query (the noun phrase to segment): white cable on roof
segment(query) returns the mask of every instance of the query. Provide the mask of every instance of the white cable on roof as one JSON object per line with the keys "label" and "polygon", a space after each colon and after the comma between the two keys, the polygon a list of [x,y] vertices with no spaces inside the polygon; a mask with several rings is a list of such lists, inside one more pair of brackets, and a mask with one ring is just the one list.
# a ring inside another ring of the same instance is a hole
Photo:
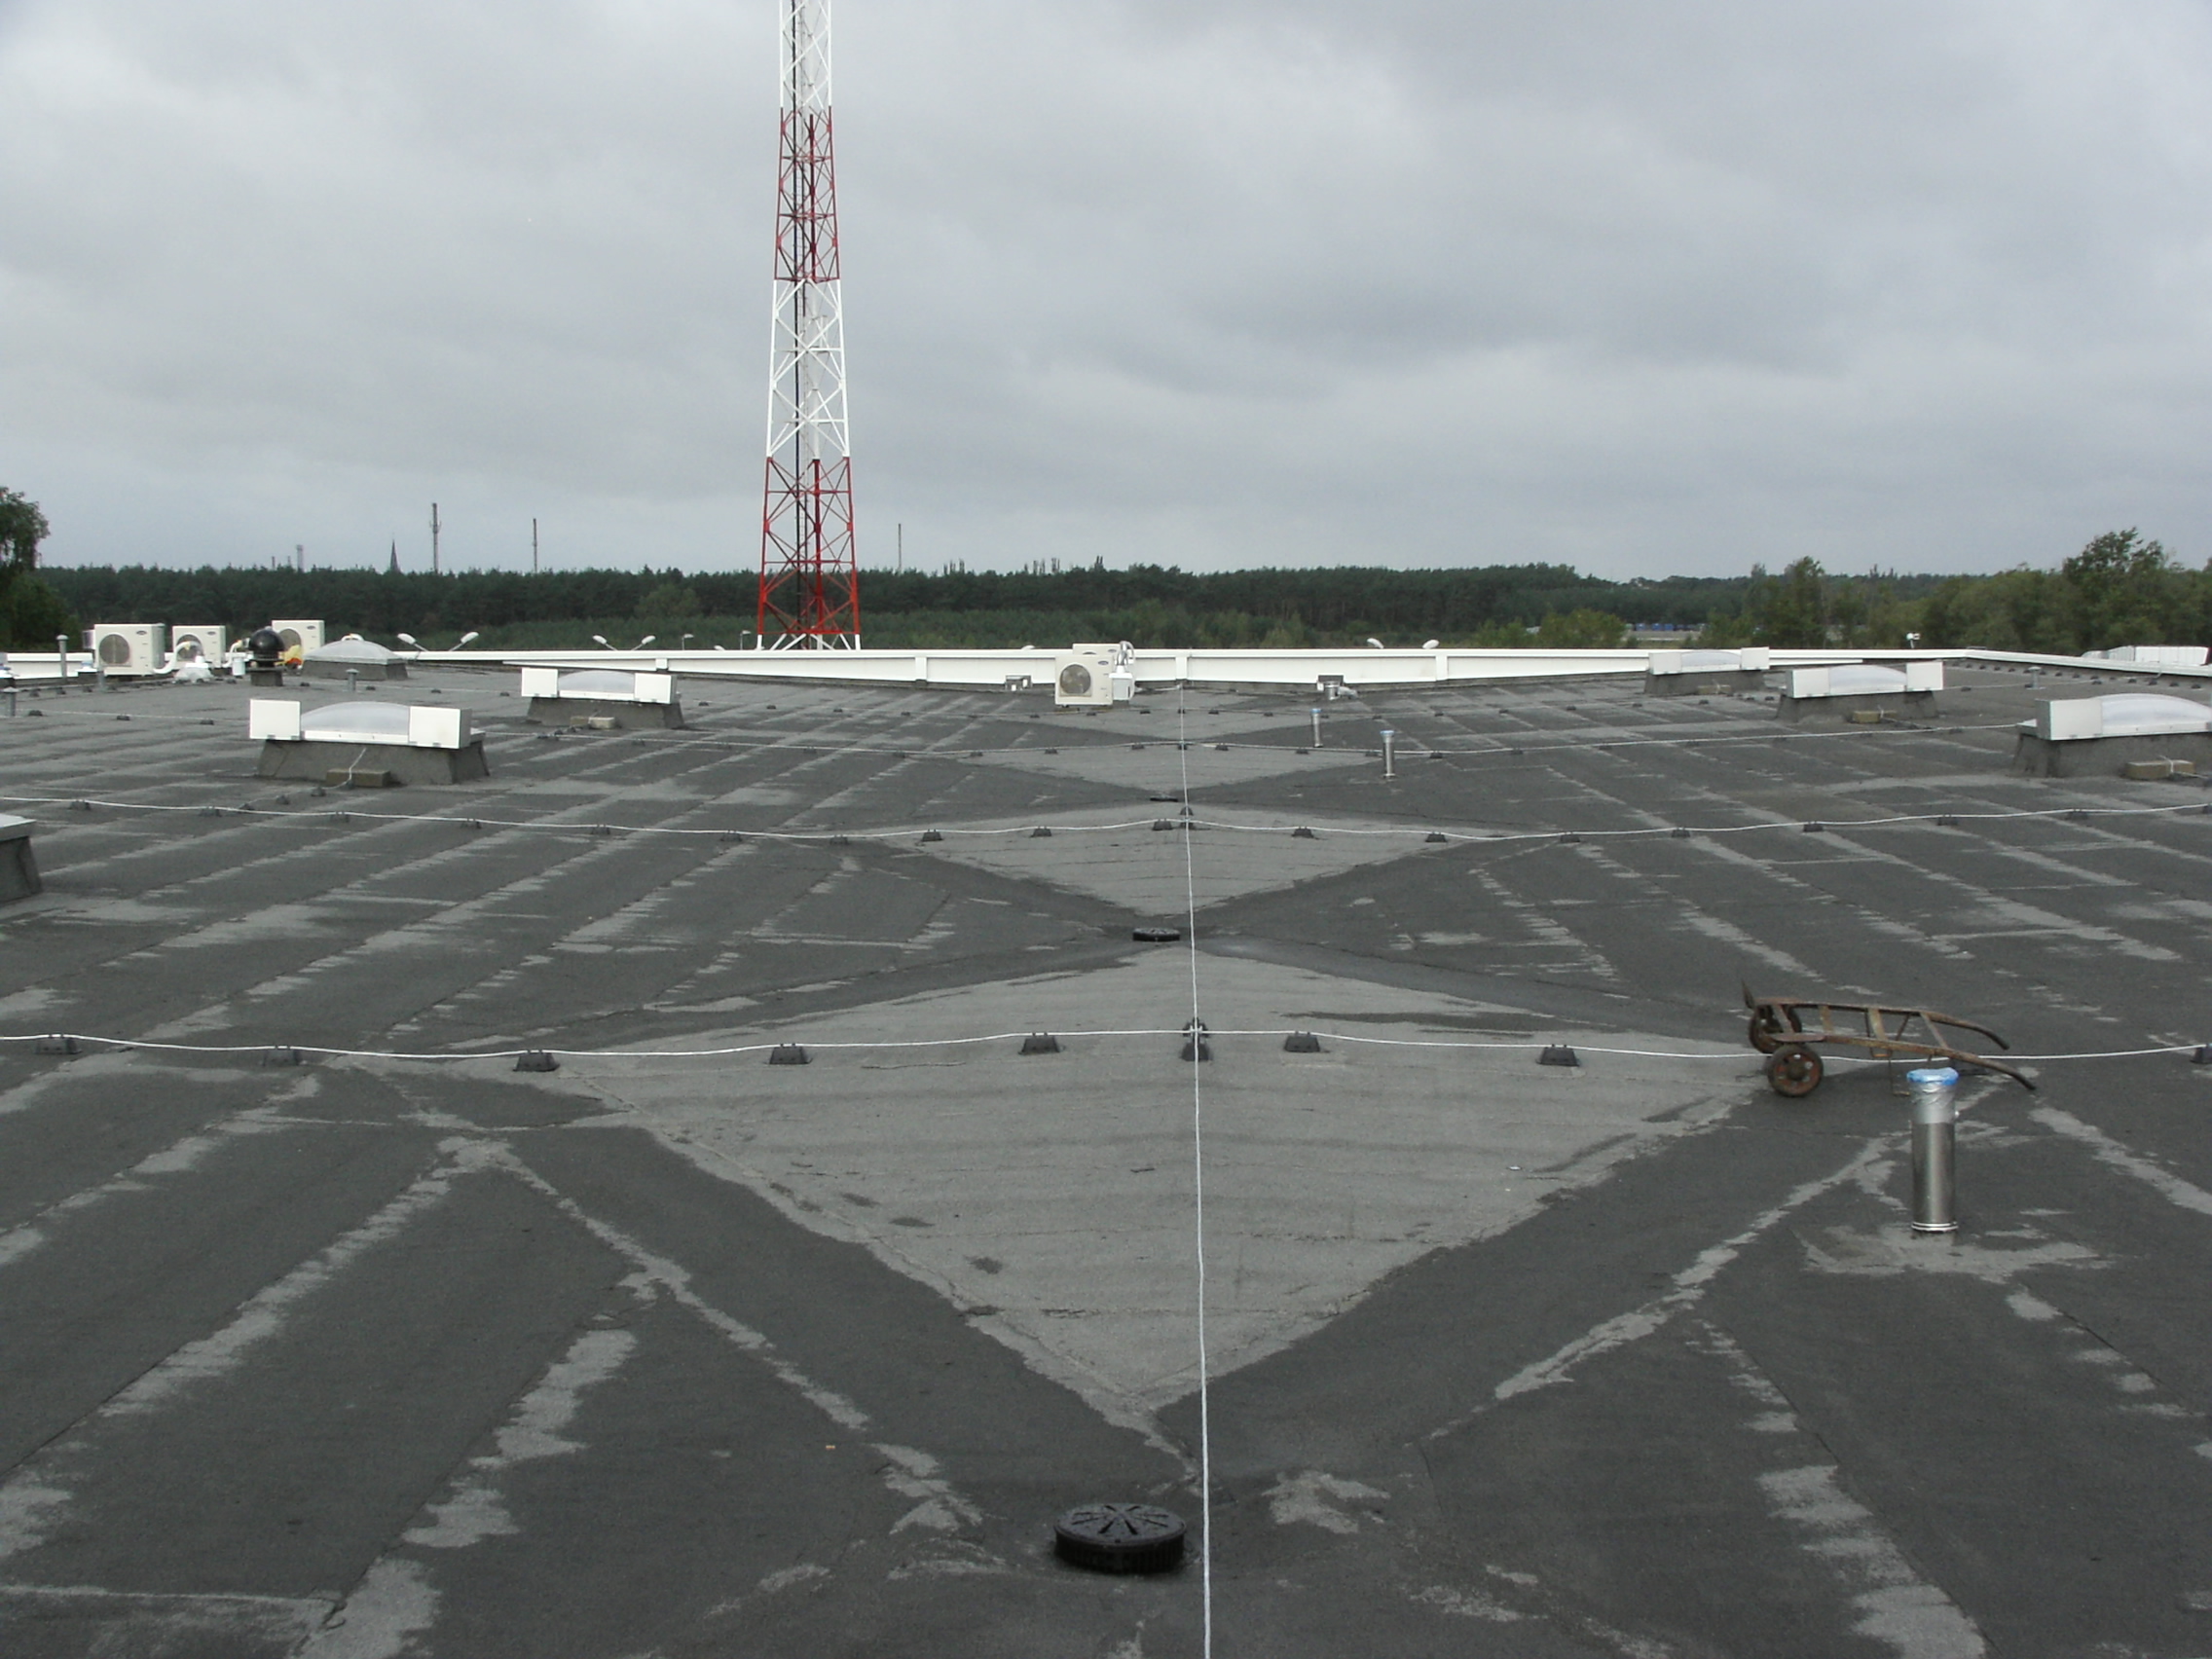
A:
{"label": "white cable on roof", "polygon": [[[1027,823],[1002,827],[903,826],[890,829],[810,830],[688,828],[545,820],[507,820],[469,815],[375,812],[357,808],[277,809],[251,806],[177,805],[75,797],[0,797],[0,806],[57,805],[75,808],[294,821],[365,821],[381,824],[441,824],[477,830],[507,830],[813,843],[911,840],[930,832],[944,837],[1028,837],[1037,826]],[[1423,838],[1434,832],[1455,841],[1482,844],[1556,840],[1567,834],[1585,839],[1725,835],[1804,829],[1803,820],[1779,819],[1751,824],[1504,830],[1447,829],[1428,822],[1402,827],[1328,827],[1328,835]],[[2057,818],[2212,815],[2212,801],[2157,805],[2082,806],[1978,811],[1949,811],[1816,821],[1824,830],[1838,831],[1921,824],[2011,821]],[[1193,819],[1182,821],[1201,830],[1267,835],[1285,834],[1299,826]],[[1051,827],[1055,834],[1107,833],[1145,828],[1158,820],[1140,818]]]}
{"label": "white cable on roof", "polygon": [[[1192,1012],[1189,1035],[1193,1103],[1194,1233],[1196,1241],[1198,1386],[1199,1426],[1200,1555],[1203,1659],[1211,1659],[1213,1643],[1210,1446],[1210,1406],[1207,1351],[1203,1116],[1200,1061],[1207,1055],[1206,1033],[1200,1014],[1193,833],[1180,833],[1186,868],[1187,940]],[[1190,810],[1186,689],[1177,687],[1181,807]]]}
{"label": "white cable on roof", "polygon": [[[659,1050],[561,1048],[542,1045],[504,1049],[416,1051],[362,1050],[296,1043],[192,1044],[74,1032],[0,1033],[0,1045],[65,1041],[99,1045],[115,1050],[218,1055],[265,1054],[279,1050],[334,1058],[432,1063],[515,1059],[533,1053],[600,1061],[720,1058],[766,1052],[797,1043],[810,1051],[892,1051],[1016,1043],[1035,1032],[1029,1029],[975,1035],[905,1039],[826,1041],[792,1037],[727,1046]],[[1305,1027],[1209,1030],[1207,1038],[1284,1038],[1301,1031],[1336,1042],[1384,1048],[1534,1052],[1555,1046],[1548,1041],[1394,1038]],[[1993,1056],[2009,1063],[2104,1060],[2195,1053],[2206,1045],[2185,1043],[2127,1050],[2032,1054],[2007,1051]],[[1574,1042],[1577,1053],[1689,1061],[1765,1061],[1757,1051],[1653,1051]],[[1190,1029],[1160,1028],[1059,1030],[1053,1035],[1066,1040],[1105,1040],[1190,1037]],[[1845,1063],[1886,1063],[1859,1055],[1833,1054],[1829,1059]]]}

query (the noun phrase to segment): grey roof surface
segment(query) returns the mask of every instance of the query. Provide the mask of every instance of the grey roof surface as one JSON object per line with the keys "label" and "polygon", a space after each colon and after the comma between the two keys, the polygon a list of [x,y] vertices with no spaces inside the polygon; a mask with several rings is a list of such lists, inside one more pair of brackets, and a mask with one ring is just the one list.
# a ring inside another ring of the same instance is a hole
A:
{"label": "grey roof surface", "polygon": [[[1908,1234],[1904,1101],[1883,1064],[1837,1065],[1807,1101],[1770,1093],[1745,1042],[1739,988],[1930,1006],[1990,1024],[2030,1056],[2204,1043],[2212,821],[2194,785],[2010,776],[2023,675],[1961,670],[1929,729],[1786,731],[1758,698],[1646,698],[1625,682],[1449,691],[1332,704],[1317,754],[1303,701],[1198,688],[1087,717],[1032,696],[686,683],[687,730],[575,734],[526,725],[507,677],[428,670],[389,697],[469,707],[494,773],[473,786],[320,793],[256,779],[241,689],[223,684],[27,697],[0,727],[0,809],[33,816],[45,893],[0,908],[0,1034],[82,1033],[76,1058],[0,1043],[0,1654],[20,1655],[2189,1655],[2212,1651],[2209,1067],[2183,1054],[2027,1062],[2042,1090],[1969,1078],[1955,1238]],[[1098,1496],[1211,1514],[1210,1563],[1151,1579],[1096,1576],[1051,1558],[1051,1518]],[[1200,1499],[1197,1223],[1202,1168],[1211,1504]],[[1212,1033],[1210,1062],[1177,1058],[1194,1006]],[[1384,723],[1403,735],[1396,779],[1370,754]],[[516,1073],[520,1049],[558,1051],[558,1072]]]}

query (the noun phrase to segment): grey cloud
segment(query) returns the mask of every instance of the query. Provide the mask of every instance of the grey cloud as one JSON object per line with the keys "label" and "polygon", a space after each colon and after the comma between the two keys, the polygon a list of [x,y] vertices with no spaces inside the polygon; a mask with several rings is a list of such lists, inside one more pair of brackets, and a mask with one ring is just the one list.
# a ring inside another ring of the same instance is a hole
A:
{"label": "grey cloud", "polygon": [[[860,512],[871,561],[901,518],[917,558],[1418,562],[1563,558],[1604,571],[1723,571],[1810,551],[1836,565],[1973,568],[2059,556],[2103,527],[2139,522],[2194,557],[2212,551],[2204,469],[2212,240],[2212,18],[2179,0],[2029,7],[1962,0],[1815,10],[1765,5],[1124,4],[844,0],[836,12],[839,157]],[[47,501],[62,558],[221,558],[311,544],[369,559],[437,498],[458,503],[456,555],[517,563],[535,511],[571,555],[719,566],[751,562],[763,404],[776,6],[691,3],[322,7],[74,0],[0,12],[0,420],[11,482]]]}

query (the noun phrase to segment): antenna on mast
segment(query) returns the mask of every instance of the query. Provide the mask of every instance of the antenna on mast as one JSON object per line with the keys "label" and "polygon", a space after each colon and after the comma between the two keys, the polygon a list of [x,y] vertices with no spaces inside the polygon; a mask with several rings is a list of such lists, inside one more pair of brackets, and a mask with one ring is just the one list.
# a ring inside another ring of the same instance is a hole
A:
{"label": "antenna on mast", "polygon": [[774,267],[774,300],[757,630],[770,648],[859,648],[860,621],[847,420],[830,107],[830,0],[783,0],[779,174]]}

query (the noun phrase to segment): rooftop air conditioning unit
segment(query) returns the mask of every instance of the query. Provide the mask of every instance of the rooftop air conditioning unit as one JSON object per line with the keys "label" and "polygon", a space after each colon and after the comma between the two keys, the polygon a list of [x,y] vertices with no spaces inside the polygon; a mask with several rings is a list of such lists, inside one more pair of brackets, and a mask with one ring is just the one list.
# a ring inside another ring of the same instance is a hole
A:
{"label": "rooftop air conditioning unit", "polygon": [[325,643],[325,624],[320,620],[277,619],[269,624],[284,642],[286,655],[291,655],[295,649],[303,656],[322,647]]}
{"label": "rooftop air conditioning unit", "polygon": [[172,624],[169,629],[169,648],[173,659],[181,659],[191,655],[213,666],[219,666],[223,661],[229,643],[227,630],[224,626],[207,624]]}
{"label": "rooftop air conditioning unit", "polygon": [[167,647],[167,628],[162,624],[96,624],[91,631],[91,646],[101,669],[110,675],[149,675],[161,672]]}
{"label": "rooftop air conditioning unit", "polygon": [[1112,678],[1121,654],[1118,645],[1079,645],[1054,654],[1054,706],[1106,707],[1115,699]]}

